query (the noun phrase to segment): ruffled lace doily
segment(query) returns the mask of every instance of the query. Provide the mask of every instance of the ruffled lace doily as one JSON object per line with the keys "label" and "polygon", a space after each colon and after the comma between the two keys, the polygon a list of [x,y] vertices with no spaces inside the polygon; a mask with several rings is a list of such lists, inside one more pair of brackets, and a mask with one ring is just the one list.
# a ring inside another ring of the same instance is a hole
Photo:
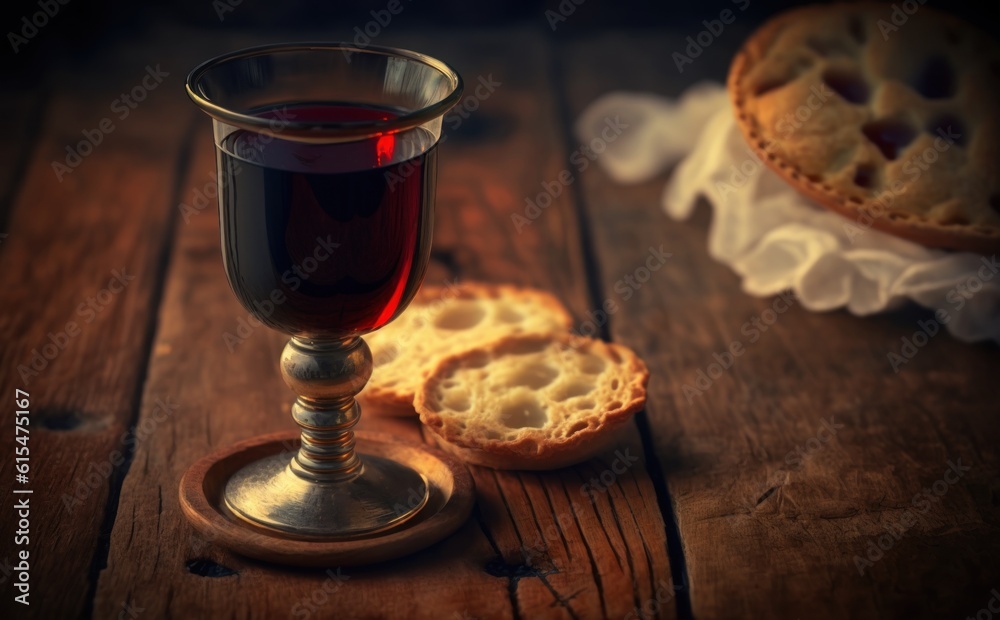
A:
{"label": "ruffled lace doily", "polygon": [[741,136],[723,87],[715,84],[696,84],[676,101],[643,93],[610,93],[593,102],[577,121],[576,135],[584,144],[599,136],[608,119],[617,117],[628,127],[620,138],[609,142],[597,161],[612,178],[623,183],[647,181],[683,157],[664,191],[663,207],[674,220],[689,217],[699,197],[705,197],[714,209],[707,247],[711,256],[729,266],[741,277],[743,291],[756,296],[770,296],[791,288],[803,307],[817,312],[843,308],[859,316],[893,309],[909,300],[931,309],[951,334],[964,341],[1000,340],[1000,264],[995,256],[937,251],[872,229],[826,210],[793,189],[759,160]]}

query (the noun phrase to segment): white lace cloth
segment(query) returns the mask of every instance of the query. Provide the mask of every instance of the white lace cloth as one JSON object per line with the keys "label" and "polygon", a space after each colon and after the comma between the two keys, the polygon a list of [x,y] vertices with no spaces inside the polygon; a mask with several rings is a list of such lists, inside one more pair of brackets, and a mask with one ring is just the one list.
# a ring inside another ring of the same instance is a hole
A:
{"label": "white lace cloth", "polygon": [[707,247],[711,256],[731,267],[742,279],[742,290],[754,296],[770,296],[792,288],[802,306],[813,311],[826,311],[844,307],[854,315],[866,315],[892,309],[910,300],[935,311],[935,317],[956,337],[964,341],[1000,340],[1000,267],[997,257],[935,250],[883,233],[824,209],[791,188],[752,153],[738,129],[723,87],[706,82],[692,87],[676,101],[644,93],[610,93],[593,102],[578,119],[575,129],[578,138],[586,144],[599,137],[609,118],[618,117],[627,127],[620,137],[608,143],[597,161],[614,180],[627,183],[648,180],[683,157],[665,189],[661,203],[672,219],[689,218],[699,196],[705,197],[714,209]]}

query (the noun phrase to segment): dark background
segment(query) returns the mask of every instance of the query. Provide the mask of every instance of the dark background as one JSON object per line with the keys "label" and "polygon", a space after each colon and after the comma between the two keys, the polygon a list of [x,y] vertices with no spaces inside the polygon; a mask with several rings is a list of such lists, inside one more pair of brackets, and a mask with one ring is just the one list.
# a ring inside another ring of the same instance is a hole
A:
{"label": "dark background", "polygon": [[[340,1],[302,0],[228,0],[238,4],[220,20],[212,0],[182,0],[171,2],[69,0],[36,37],[15,54],[8,39],[8,32],[20,33],[23,18],[39,11],[38,0],[17,0],[5,2],[0,10],[0,30],[5,34],[0,57],[4,90],[34,83],[57,67],[99,68],[85,66],[95,53],[123,39],[141,36],[158,23],[171,22],[205,30],[208,37],[214,31],[237,28],[279,33],[284,38],[298,29],[327,32],[330,41],[351,40],[355,28],[371,20],[370,11],[385,9],[388,0]],[[568,20],[558,25],[558,36],[572,36],[604,29],[625,28],[662,29],[697,34],[703,20],[716,18],[723,9],[735,7],[731,0],[688,1],[582,0]],[[535,24],[541,31],[550,32],[545,10],[558,10],[561,0],[523,0],[483,2],[460,0],[400,0],[406,9],[393,21],[392,30],[488,27],[524,23]],[[967,1],[949,2],[929,0],[925,4],[960,15],[997,37],[1000,27],[985,15],[988,3]],[[812,3],[775,0],[751,0],[747,9],[739,14],[740,36],[781,9]]]}

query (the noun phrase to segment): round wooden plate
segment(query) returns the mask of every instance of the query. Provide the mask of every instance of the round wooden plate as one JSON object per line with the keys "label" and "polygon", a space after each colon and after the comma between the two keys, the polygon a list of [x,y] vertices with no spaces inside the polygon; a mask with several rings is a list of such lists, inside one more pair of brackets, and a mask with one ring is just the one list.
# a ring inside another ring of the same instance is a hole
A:
{"label": "round wooden plate", "polygon": [[426,504],[417,514],[393,529],[350,540],[303,539],[253,525],[235,516],[225,507],[222,494],[229,477],[248,463],[273,454],[298,448],[298,433],[282,433],[267,435],[238,443],[204,457],[189,468],[182,478],[179,495],[183,512],[195,529],[209,540],[244,556],[287,565],[320,567],[365,565],[402,557],[436,543],[452,533],[467,520],[474,502],[474,485],[471,475],[460,460],[427,446],[398,443],[389,435],[359,431],[355,435],[358,453],[387,457],[406,464],[423,474],[428,481],[430,495]]}

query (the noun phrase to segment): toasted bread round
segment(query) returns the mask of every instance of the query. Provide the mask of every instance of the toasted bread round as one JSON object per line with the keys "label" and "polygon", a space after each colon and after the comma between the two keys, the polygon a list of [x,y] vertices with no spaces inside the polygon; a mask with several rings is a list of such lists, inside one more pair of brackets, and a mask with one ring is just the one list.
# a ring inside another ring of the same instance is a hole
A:
{"label": "toasted bread round", "polygon": [[581,462],[605,450],[628,420],[644,407],[649,373],[641,359],[626,347],[564,333],[559,334],[511,336],[482,347],[443,359],[436,365],[413,401],[422,421],[443,449],[471,463],[502,469],[554,469]]}
{"label": "toasted bread round", "polygon": [[546,292],[507,285],[464,283],[456,286],[438,286],[424,287],[404,313],[386,327],[366,337],[373,354],[375,368],[372,376],[361,396],[362,402],[376,405],[369,410],[391,415],[416,415],[413,406],[414,395],[434,365],[440,360],[450,355],[479,347],[497,339],[514,334],[543,333],[569,330],[574,320],[558,299]]}
{"label": "toasted bread round", "polygon": [[858,3],[807,6],[780,14],[756,30],[736,56],[729,71],[728,88],[742,133],[759,158],[801,193],[851,220],[856,232],[871,227],[932,247],[990,253],[1000,250],[1000,122],[1000,44],[960,19],[922,5],[904,11],[905,4]]}

